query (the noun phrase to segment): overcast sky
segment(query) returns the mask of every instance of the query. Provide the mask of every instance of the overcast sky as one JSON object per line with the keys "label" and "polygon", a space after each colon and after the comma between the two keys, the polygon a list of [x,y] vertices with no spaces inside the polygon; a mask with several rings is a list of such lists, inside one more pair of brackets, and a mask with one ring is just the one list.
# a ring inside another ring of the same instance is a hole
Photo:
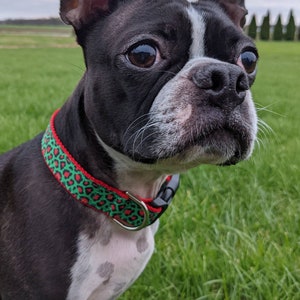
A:
{"label": "overcast sky", "polygon": [[[51,17],[57,17],[59,8],[59,0],[21,0],[17,1],[7,0],[0,0],[0,20],[11,18],[24,18],[28,19],[32,18]],[[300,0],[246,0],[246,4],[248,8],[250,17],[253,13],[257,13],[258,21],[260,23],[262,17],[268,9],[271,11],[271,16],[274,20],[280,12],[285,23],[289,14],[290,9],[293,9],[297,24],[300,24]]]}

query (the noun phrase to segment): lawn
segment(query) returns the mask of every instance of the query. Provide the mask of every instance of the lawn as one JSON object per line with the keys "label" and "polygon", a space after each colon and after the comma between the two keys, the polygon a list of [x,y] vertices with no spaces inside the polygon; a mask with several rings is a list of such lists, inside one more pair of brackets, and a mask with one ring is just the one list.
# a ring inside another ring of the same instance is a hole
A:
{"label": "lawn", "polygon": [[[300,181],[299,158],[300,145],[299,132],[300,98],[299,94],[300,54],[300,43],[270,43],[258,43],[260,54],[259,73],[253,90],[253,94],[261,121],[259,140],[253,156],[250,160],[233,167],[223,167],[201,166],[183,175],[181,187],[171,207],[161,219],[161,225],[156,237],[156,251],[145,271],[129,291],[122,296],[120,300],[145,299],[149,300],[244,299],[260,299],[281,300],[300,299]],[[84,71],[84,67],[80,49],[74,46],[70,38],[37,36],[13,36],[9,35],[0,35],[0,56],[1,60],[0,87],[0,153],[5,151],[29,139],[45,128],[52,112],[61,105],[70,94]]]}

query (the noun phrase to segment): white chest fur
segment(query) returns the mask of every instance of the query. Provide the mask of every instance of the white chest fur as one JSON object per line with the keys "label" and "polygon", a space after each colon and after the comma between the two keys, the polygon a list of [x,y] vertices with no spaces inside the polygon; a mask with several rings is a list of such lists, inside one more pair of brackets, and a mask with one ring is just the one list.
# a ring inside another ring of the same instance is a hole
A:
{"label": "white chest fur", "polygon": [[120,295],[134,282],[144,269],[152,254],[154,249],[154,235],[158,226],[158,221],[155,224],[138,232],[129,232],[122,229],[113,224],[107,224],[105,230],[101,229],[92,238],[83,233],[79,236],[78,245],[78,257],[71,271],[72,281],[67,298],[67,300],[102,300],[115,299]]}

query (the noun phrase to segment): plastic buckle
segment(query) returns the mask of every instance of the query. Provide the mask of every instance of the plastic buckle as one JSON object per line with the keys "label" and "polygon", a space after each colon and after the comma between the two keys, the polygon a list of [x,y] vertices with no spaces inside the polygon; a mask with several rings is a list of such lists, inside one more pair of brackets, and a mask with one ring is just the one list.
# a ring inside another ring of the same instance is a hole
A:
{"label": "plastic buckle", "polygon": [[172,176],[171,180],[163,185],[156,198],[151,202],[151,206],[158,208],[162,208],[162,210],[159,216],[164,213],[164,212],[168,207],[173,199],[174,196],[179,187],[180,183],[180,174],[176,174]]}

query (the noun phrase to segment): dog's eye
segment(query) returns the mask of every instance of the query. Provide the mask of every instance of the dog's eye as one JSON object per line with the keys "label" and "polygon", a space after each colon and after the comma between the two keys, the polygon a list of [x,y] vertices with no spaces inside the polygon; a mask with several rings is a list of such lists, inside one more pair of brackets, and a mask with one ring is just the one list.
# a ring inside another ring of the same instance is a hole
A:
{"label": "dog's eye", "polygon": [[157,49],[153,46],[149,44],[140,44],[136,46],[135,46],[128,51],[126,56],[129,61],[134,65],[141,68],[148,68],[152,67],[155,63],[157,58]]}
{"label": "dog's eye", "polygon": [[250,51],[245,51],[240,55],[239,62],[248,74],[252,74],[256,69],[257,61],[258,61],[258,57],[254,52]]}

